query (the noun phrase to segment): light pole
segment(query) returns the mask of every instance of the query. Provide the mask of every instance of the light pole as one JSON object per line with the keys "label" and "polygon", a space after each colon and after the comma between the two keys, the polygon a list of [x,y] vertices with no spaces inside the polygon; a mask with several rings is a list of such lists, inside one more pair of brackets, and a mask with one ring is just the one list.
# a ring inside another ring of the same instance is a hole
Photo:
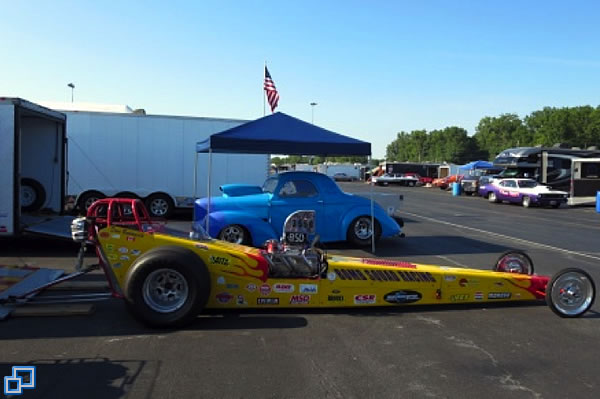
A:
{"label": "light pole", "polygon": [[312,102],[310,103],[312,112],[311,113],[312,117],[311,115],[311,123],[314,124],[314,107],[319,104],[315,103],[317,102]]}
{"label": "light pole", "polygon": [[67,86],[71,88],[71,101],[73,104],[73,94],[75,86],[73,83],[69,83]]}

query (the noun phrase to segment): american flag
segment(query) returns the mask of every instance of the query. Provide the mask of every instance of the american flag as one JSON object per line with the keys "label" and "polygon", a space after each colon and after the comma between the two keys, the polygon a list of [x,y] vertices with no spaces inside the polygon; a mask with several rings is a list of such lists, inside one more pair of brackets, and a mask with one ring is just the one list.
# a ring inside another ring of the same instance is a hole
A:
{"label": "american flag", "polygon": [[265,65],[265,73],[264,88],[266,96],[272,112],[274,112],[274,109],[277,107],[279,99],[279,94],[277,90],[269,72]]}

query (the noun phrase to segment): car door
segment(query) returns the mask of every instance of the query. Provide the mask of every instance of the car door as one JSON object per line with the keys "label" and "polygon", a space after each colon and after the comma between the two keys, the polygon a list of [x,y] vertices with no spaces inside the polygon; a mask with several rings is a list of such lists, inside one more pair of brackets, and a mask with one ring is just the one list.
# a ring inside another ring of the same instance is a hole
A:
{"label": "car door", "polygon": [[318,233],[322,239],[326,239],[327,233],[326,234],[325,205],[324,198],[314,183],[307,179],[298,178],[282,182],[279,186],[274,194],[270,204],[270,224],[278,235],[281,236],[283,232],[283,226],[286,219],[293,212],[299,210],[314,210],[316,213],[316,228]]}
{"label": "car door", "polygon": [[503,180],[498,183],[498,187],[497,194],[496,196],[498,200],[507,200],[509,197],[507,182],[509,180]]}

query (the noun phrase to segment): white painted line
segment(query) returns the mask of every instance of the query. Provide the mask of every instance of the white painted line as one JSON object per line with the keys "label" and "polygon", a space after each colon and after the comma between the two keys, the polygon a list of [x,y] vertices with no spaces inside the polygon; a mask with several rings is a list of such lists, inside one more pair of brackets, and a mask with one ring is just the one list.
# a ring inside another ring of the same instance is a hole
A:
{"label": "white painted line", "polygon": [[450,226],[463,229],[486,234],[507,240],[514,241],[555,251],[583,257],[600,261],[600,257],[591,255],[584,253],[565,249],[531,241],[517,238],[480,229],[458,224],[444,221],[404,211],[403,214],[419,218],[433,222]]}

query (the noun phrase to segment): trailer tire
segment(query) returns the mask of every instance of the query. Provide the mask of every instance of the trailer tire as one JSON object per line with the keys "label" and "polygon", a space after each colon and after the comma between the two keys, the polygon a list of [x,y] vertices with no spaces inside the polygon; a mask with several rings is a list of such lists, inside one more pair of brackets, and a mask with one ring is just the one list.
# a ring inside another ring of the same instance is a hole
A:
{"label": "trailer tire", "polygon": [[25,212],[32,212],[41,209],[44,204],[46,200],[46,192],[43,186],[37,180],[30,178],[22,178],[21,181],[20,198],[21,206],[21,210]]}
{"label": "trailer tire", "polygon": [[168,219],[172,215],[174,208],[174,204],[172,199],[168,195],[161,193],[155,193],[146,198],[145,203],[147,209],[151,217]]}
{"label": "trailer tire", "polygon": [[144,254],[134,262],[127,274],[124,285],[124,294],[127,308],[136,319],[151,327],[168,328],[179,327],[190,323],[202,310],[208,301],[210,294],[210,276],[207,268],[203,261],[193,252],[184,248],[172,246],[164,246],[153,249]]}
{"label": "trailer tire", "polygon": [[77,206],[81,212],[86,213],[88,208],[97,200],[105,198],[105,195],[98,191],[89,191],[79,196],[77,203]]}

